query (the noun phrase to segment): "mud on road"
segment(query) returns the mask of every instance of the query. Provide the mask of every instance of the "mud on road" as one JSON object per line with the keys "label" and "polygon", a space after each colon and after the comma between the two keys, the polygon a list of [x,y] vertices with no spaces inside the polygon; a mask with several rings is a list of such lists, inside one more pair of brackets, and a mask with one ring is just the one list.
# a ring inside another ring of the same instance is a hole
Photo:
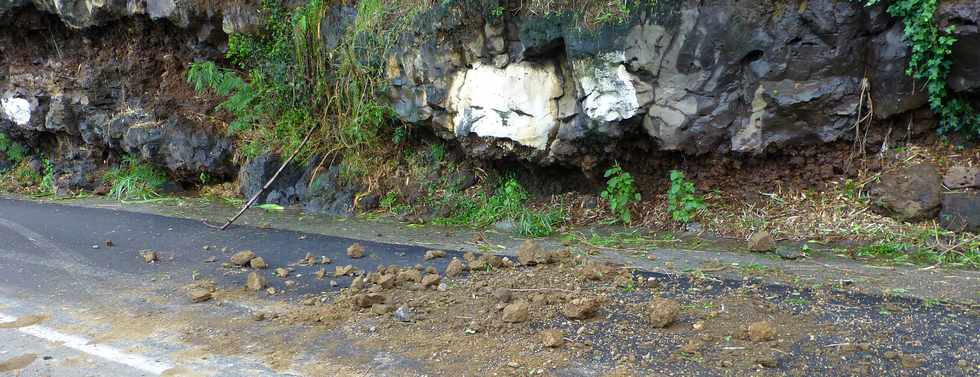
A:
{"label": "mud on road", "polygon": [[[238,227],[219,234],[194,221],[125,212],[0,200],[4,245],[0,247],[0,311],[21,319],[0,323],[0,338],[12,340],[17,329],[43,326],[167,364],[164,375],[329,375],[482,376],[486,375],[619,376],[682,375],[686,376],[799,375],[971,376],[977,374],[980,319],[976,306],[907,298],[900,294],[872,295],[850,292],[846,283],[803,286],[779,284],[753,277],[716,277],[698,270],[688,273],[654,273],[602,262],[567,249],[526,244],[508,256],[448,251],[433,254],[428,248],[371,242],[280,230]],[[76,360],[42,348],[26,367],[24,353],[0,348],[0,365],[16,365],[23,376],[46,371],[86,370]],[[247,287],[250,276],[261,277],[262,283]],[[158,258],[145,258],[147,250],[155,252]]]}

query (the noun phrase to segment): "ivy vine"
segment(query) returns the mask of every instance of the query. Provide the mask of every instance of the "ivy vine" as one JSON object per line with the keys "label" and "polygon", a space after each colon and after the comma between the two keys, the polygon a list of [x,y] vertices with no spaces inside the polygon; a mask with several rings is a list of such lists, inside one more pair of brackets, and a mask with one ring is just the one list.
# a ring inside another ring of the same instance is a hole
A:
{"label": "ivy vine", "polygon": [[[917,80],[924,80],[927,89],[929,105],[939,118],[939,134],[946,134],[957,132],[969,138],[980,139],[980,117],[968,102],[951,94],[947,82],[952,63],[950,56],[956,39],[953,35],[954,27],[949,26],[942,30],[933,19],[939,4],[939,0],[894,0],[887,9],[888,14],[903,20],[905,41],[912,48],[906,74]],[[882,0],[866,0],[866,6],[874,6]]]}

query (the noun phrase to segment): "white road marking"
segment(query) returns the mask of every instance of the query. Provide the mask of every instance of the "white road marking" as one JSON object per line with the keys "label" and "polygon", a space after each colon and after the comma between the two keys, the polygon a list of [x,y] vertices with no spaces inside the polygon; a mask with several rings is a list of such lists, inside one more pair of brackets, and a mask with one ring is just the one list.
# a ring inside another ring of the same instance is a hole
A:
{"label": "white road marking", "polygon": [[[108,361],[125,365],[155,375],[160,375],[165,371],[174,367],[166,363],[157,361],[141,356],[127,353],[109,346],[91,343],[88,339],[59,332],[53,329],[38,325],[34,325],[15,329],[18,331],[50,342],[59,344]],[[18,318],[0,313],[0,322],[9,322],[14,321]]]}

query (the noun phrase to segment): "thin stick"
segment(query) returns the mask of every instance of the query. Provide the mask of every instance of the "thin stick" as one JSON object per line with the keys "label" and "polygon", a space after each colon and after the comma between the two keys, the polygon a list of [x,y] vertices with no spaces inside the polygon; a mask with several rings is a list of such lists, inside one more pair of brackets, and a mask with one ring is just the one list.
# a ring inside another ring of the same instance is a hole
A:
{"label": "thin stick", "polygon": [[285,168],[299,153],[311,138],[313,134],[319,126],[319,123],[311,128],[304,138],[301,143],[293,152],[289,158],[285,161],[283,163],[276,172],[257,193],[253,195],[250,199],[236,215],[228,220],[225,224],[219,227],[211,224],[206,221],[203,221],[206,226],[216,229],[224,230],[239,218],[249,207],[253,205],[256,200],[273,184]]}

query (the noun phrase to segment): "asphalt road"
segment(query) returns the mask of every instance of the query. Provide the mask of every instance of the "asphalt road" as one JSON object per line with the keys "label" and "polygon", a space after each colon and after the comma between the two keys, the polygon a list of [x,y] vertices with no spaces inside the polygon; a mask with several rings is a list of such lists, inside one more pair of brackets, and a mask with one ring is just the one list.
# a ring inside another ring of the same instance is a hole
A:
{"label": "asphalt road", "polygon": [[[307,254],[332,258],[331,266],[351,264],[370,272],[380,265],[414,265],[421,260],[426,248],[362,241],[368,257],[349,259],[344,252],[353,239],[239,225],[221,232],[204,226],[198,221],[123,211],[0,199],[0,376],[196,376],[209,375],[234,376],[327,375],[299,367],[270,368],[276,355],[262,350],[262,343],[277,338],[282,345],[303,334],[301,329],[281,328],[270,330],[248,319],[258,305],[270,308],[283,301],[300,301],[309,294],[346,287],[350,278],[326,279],[295,279],[298,285],[284,290],[283,279],[267,279],[281,294],[270,296],[263,293],[239,300],[222,300],[224,304],[191,305],[180,287],[200,277],[216,280],[219,286],[241,290],[247,274],[220,266],[235,251],[252,249],[273,266],[294,265],[295,276],[312,274],[321,267],[295,266]],[[894,350],[928,356],[922,369],[903,370],[884,358],[885,348],[867,354],[871,370],[880,375],[968,375],[979,362],[980,321],[974,309],[923,306],[922,302],[869,295],[839,294],[820,320],[830,325],[865,324],[853,333],[857,337],[896,338]],[[332,358],[357,361],[374,375],[426,375],[424,362],[374,350],[347,348],[340,333],[326,333],[309,340],[311,352],[299,351],[288,359],[329,366]],[[614,355],[637,349],[655,353],[659,350],[643,348],[660,341],[675,350],[686,340],[667,337],[622,339],[598,330],[592,342],[598,346],[593,364],[614,363]],[[796,348],[784,357],[788,360],[807,360],[804,365],[810,372],[823,375],[850,375],[846,370],[830,370],[822,366],[832,355]],[[663,359],[648,366],[653,370],[676,375],[715,375],[697,362]],[[809,292],[769,285],[761,291],[772,304],[788,306],[787,301],[810,301]],[[689,297],[688,301],[730,294],[745,284],[759,284],[751,280],[732,279]],[[689,279],[665,274],[648,274],[664,283],[664,292],[681,298],[689,292]],[[204,344],[232,348],[235,352],[202,355],[195,352]],[[140,252],[154,249],[161,259],[156,263],[146,264]],[[649,297],[623,293],[622,302],[644,302]],[[850,340],[814,337],[812,341],[821,344],[835,344]],[[881,312],[885,305],[901,309],[900,315]],[[449,259],[438,259],[429,264],[442,270]],[[558,375],[592,375],[569,370]],[[795,374],[789,367],[777,373]],[[350,371],[333,375],[357,375]],[[955,365],[966,362],[969,368]]]}
{"label": "asphalt road", "polygon": [[[103,312],[104,308],[119,308],[118,312],[141,313],[184,310],[188,300],[178,288],[196,276],[213,279],[224,287],[242,287],[246,274],[230,274],[220,266],[232,253],[246,249],[257,251],[271,266],[292,265],[308,253],[332,257],[334,263],[328,266],[352,264],[361,269],[374,270],[378,264],[415,264],[425,252],[423,248],[361,241],[368,252],[368,257],[354,260],[346,256],[346,248],[355,241],[343,238],[250,227],[234,226],[225,231],[213,230],[196,221],[122,211],[87,208],[0,199],[0,363],[15,357],[34,355],[36,359],[18,372],[20,376],[115,376],[172,375],[180,369],[167,357],[181,346],[178,342],[161,342],[138,333],[98,340],[112,333],[103,323],[115,320]],[[208,370],[223,375],[279,375],[253,360],[211,358],[206,361],[195,360],[195,370]],[[350,278],[336,278],[337,287],[330,286],[330,279],[295,279],[298,285],[266,300],[299,300],[309,293],[340,288],[349,284]],[[207,312],[198,314],[215,318],[248,315],[249,307],[209,306]],[[5,329],[1,323],[32,315],[42,315],[47,317],[40,325]],[[157,251],[160,261],[146,264],[141,255],[144,250]],[[294,275],[313,274],[318,267],[295,266]],[[283,291],[282,279],[270,279],[269,285]],[[430,264],[443,268],[444,260]],[[105,246],[110,239],[113,247]]]}

